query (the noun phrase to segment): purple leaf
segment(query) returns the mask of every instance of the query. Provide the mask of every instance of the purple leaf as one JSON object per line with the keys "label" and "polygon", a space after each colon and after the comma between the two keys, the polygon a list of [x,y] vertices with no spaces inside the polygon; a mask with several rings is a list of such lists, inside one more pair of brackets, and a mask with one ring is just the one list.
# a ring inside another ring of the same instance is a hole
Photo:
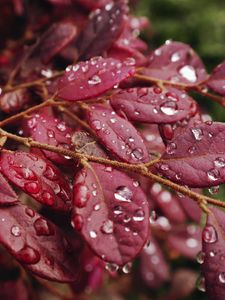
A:
{"label": "purple leaf", "polygon": [[140,258],[140,273],[142,278],[147,286],[151,288],[157,288],[163,284],[164,282],[169,280],[170,276],[169,267],[164,257],[164,255],[160,248],[160,247],[156,241],[151,237],[149,242],[148,243],[144,248],[141,253]]}
{"label": "purple leaf", "polygon": [[10,205],[16,203],[18,201],[18,197],[17,195],[8,183],[4,177],[0,173],[0,205]]}
{"label": "purple leaf", "polygon": [[[188,218],[189,218],[198,224],[199,224],[201,219],[202,211],[199,206],[197,202],[188,197],[183,196],[181,195],[178,199],[180,203],[180,204],[185,212]],[[200,193],[201,193],[201,190],[199,189],[193,189],[195,192]]]}
{"label": "purple leaf", "polygon": [[102,94],[108,90],[119,84],[120,82],[134,74],[135,70],[133,66],[135,62],[132,59],[126,60],[123,63],[118,60],[107,58],[105,59],[101,57],[94,57],[88,61],[79,63],[75,65],[68,67],[64,75],[59,79],[58,84],[59,93],[58,94],[62,99],[74,101],[84,99],[92,98]]}
{"label": "purple leaf", "polygon": [[131,123],[117,115],[113,110],[112,110],[103,106],[97,105],[90,108],[92,108],[88,113],[88,121],[91,127],[95,132],[100,141],[105,145],[107,149],[124,161],[132,163],[136,163],[147,162],[149,158],[148,152],[143,140],[139,134],[136,129]]}
{"label": "purple leaf", "polygon": [[149,152],[155,152],[161,154],[165,151],[165,146],[159,133],[158,126],[153,124],[149,125],[145,124],[147,125],[142,126],[139,130],[143,138]]}
{"label": "purple leaf", "polygon": [[112,95],[110,102],[113,107],[118,113],[122,115],[126,115],[129,120],[133,121],[137,121],[149,123],[174,123],[187,117],[194,115],[197,107],[194,100],[190,97],[183,91],[170,87],[163,91],[157,87],[143,87],[141,88],[133,88],[125,90],[121,90],[119,93]]}
{"label": "purple leaf", "polygon": [[42,36],[41,36],[39,41],[32,54],[33,57],[36,56],[40,57],[42,62],[47,65],[51,59],[67,46],[70,42],[74,40],[76,35],[77,35],[77,30],[76,26],[71,23],[67,22],[61,22],[53,24]]}
{"label": "purple leaf", "polygon": [[[72,150],[72,146],[71,139],[72,131],[66,123],[57,118],[54,118],[54,116],[49,114],[45,111],[40,111],[39,113],[32,115],[24,120],[23,125],[24,135],[30,137],[36,141],[46,144],[63,148]],[[72,162],[65,158],[61,155],[43,149],[43,151],[47,158],[48,158],[54,162],[58,163],[69,164]]]}
{"label": "purple leaf", "polygon": [[199,124],[181,131],[167,146],[166,152],[162,155],[162,161],[156,165],[158,172],[164,176],[175,182],[192,187],[209,187],[218,185],[225,182],[225,156],[224,152],[225,142],[225,123],[211,122],[212,121]]}
{"label": "purple leaf", "polygon": [[119,35],[122,31],[125,21],[125,15],[128,9],[127,6],[123,0],[120,0],[115,3],[111,2],[102,8],[98,9],[91,13],[90,17],[85,29],[81,33],[76,43],[77,50],[78,54],[80,60],[86,60],[92,57],[100,55],[109,48]]}
{"label": "purple leaf", "polygon": [[198,56],[193,50],[190,46],[183,43],[177,42],[169,42],[154,51],[150,57],[148,66],[140,72],[147,76],[156,78],[166,80],[183,83],[190,86],[197,85],[201,82],[207,79],[207,74],[203,64],[201,60]]}
{"label": "purple leaf", "polygon": [[73,281],[77,278],[78,264],[73,248],[69,245],[69,241],[65,238],[59,229],[52,223],[33,211],[33,210],[24,205],[19,204],[6,208],[0,208],[0,242],[23,266],[37,275],[48,279],[63,282],[68,282]]}
{"label": "purple leaf", "polygon": [[212,73],[209,78],[207,82],[207,86],[215,92],[223,96],[225,96],[225,61],[224,61],[215,68],[212,72]]}
{"label": "purple leaf", "polygon": [[224,212],[214,207],[208,215],[206,224],[202,234],[203,252],[204,261],[202,265],[203,276],[204,276],[207,294],[210,300],[225,300],[225,291],[224,287],[225,283],[225,269],[224,265],[225,253],[224,248],[225,250],[225,225]]}
{"label": "purple leaf", "polygon": [[71,204],[71,193],[69,183],[59,170],[49,161],[36,155],[30,153],[22,152],[11,152],[5,151],[1,153],[0,160],[0,169],[3,175],[10,181],[29,195],[44,205],[46,205],[56,210],[65,211],[69,211]]}
{"label": "purple leaf", "polygon": [[73,195],[73,205],[74,203],[72,224],[78,230],[80,230],[82,235],[89,245],[95,252],[99,256],[106,261],[118,265],[123,265],[135,258],[146,242],[149,232],[149,206],[145,195],[135,181],[123,173],[110,167],[94,163],[89,166],[81,170],[77,175],[74,182]]}

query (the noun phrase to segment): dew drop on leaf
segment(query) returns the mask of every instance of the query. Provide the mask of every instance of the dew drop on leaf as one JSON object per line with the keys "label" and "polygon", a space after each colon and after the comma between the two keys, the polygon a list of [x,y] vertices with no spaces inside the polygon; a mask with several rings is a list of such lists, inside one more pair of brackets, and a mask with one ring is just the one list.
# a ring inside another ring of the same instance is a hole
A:
{"label": "dew drop on leaf", "polygon": [[123,273],[128,274],[131,272],[132,267],[132,263],[130,262],[129,262],[123,266],[122,269]]}
{"label": "dew drop on leaf", "polygon": [[205,292],[206,291],[205,282],[205,278],[201,276],[197,279],[196,285],[198,290],[202,292]]}
{"label": "dew drop on leaf", "polygon": [[217,240],[218,239],[216,230],[215,229],[212,225],[206,225],[203,231],[203,234],[202,232],[204,242],[209,243],[215,243]]}
{"label": "dew drop on leaf", "polygon": [[191,131],[195,139],[195,140],[199,141],[202,140],[203,136],[203,133],[201,129],[197,128],[192,128]]}
{"label": "dew drop on leaf", "polygon": [[21,231],[19,227],[15,225],[13,226],[12,226],[11,230],[11,234],[16,237],[22,236],[21,235]]}
{"label": "dew drop on leaf", "polygon": [[223,284],[225,284],[225,272],[222,272],[220,273],[218,279],[219,277],[219,282]]}
{"label": "dew drop on leaf", "polygon": [[124,186],[119,186],[116,190],[116,192],[114,194],[115,199],[119,201],[127,202],[131,202],[131,201],[133,194],[132,192],[128,187]]}
{"label": "dew drop on leaf", "polygon": [[40,190],[40,185],[38,183],[34,182],[29,182],[25,183],[24,187],[26,192],[32,194],[37,194]]}
{"label": "dew drop on leaf", "polygon": [[145,214],[143,210],[141,209],[139,209],[135,211],[133,216],[133,220],[136,222],[139,222],[144,220],[145,216]]}
{"label": "dew drop on leaf", "polygon": [[199,264],[203,264],[205,259],[205,253],[202,251],[201,251],[197,254],[196,259]]}
{"label": "dew drop on leaf", "polygon": [[197,80],[197,76],[194,68],[190,65],[185,65],[187,66],[183,66],[179,71],[180,75],[187,80],[192,83],[195,83]]}
{"label": "dew drop on leaf", "polygon": [[104,221],[104,222],[101,228],[101,231],[106,234],[110,234],[113,233],[114,227],[114,225],[112,221],[111,220],[108,220]]}
{"label": "dew drop on leaf", "polygon": [[119,266],[115,264],[111,263],[106,263],[105,268],[108,272],[113,273],[117,272],[119,268]]}
{"label": "dew drop on leaf", "polygon": [[39,262],[40,260],[40,253],[36,250],[33,248],[29,246],[26,246],[20,250],[16,253],[16,258],[23,263],[28,264],[35,264]]}

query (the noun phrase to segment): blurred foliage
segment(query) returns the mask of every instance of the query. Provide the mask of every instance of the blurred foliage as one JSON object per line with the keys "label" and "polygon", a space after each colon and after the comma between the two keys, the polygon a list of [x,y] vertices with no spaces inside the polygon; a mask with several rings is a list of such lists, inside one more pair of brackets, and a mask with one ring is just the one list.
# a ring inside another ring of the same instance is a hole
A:
{"label": "blurred foliage", "polygon": [[152,26],[152,31],[153,35],[150,44],[154,47],[161,45],[165,40],[170,39],[184,42],[190,44],[202,58],[206,65],[209,72],[216,64],[217,64],[225,59],[225,0],[144,0],[140,0],[137,9],[138,14],[147,16],[151,20]]}

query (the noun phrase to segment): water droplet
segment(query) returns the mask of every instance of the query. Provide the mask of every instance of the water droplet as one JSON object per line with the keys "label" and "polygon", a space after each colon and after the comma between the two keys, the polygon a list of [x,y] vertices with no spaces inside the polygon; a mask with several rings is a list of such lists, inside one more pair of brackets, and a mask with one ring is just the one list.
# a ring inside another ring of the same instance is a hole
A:
{"label": "water droplet", "polygon": [[153,210],[150,214],[150,224],[154,224],[152,223],[156,222],[157,218],[157,214],[155,210]]}
{"label": "water droplet", "polygon": [[25,246],[25,247],[18,251],[16,254],[17,259],[23,263],[30,264],[35,264],[39,262],[40,260],[40,253],[35,249],[29,246]]}
{"label": "water droplet", "polygon": [[53,130],[48,129],[47,132],[48,137],[53,138],[55,137],[55,134]]}
{"label": "water droplet", "polygon": [[196,147],[194,146],[192,146],[188,148],[188,152],[191,154],[192,154],[196,151]]}
{"label": "water droplet", "polygon": [[124,64],[127,66],[134,66],[136,64],[136,60],[132,57],[129,57],[124,60]]}
{"label": "water droplet", "polygon": [[119,215],[123,214],[123,208],[120,206],[115,206],[114,209],[114,213],[115,215]]}
{"label": "water droplet", "polygon": [[54,230],[50,223],[48,221],[41,217],[39,217],[34,223],[34,227],[37,235],[40,236],[49,236],[54,234]]}
{"label": "water droplet", "polygon": [[128,274],[131,272],[132,267],[132,263],[130,262],[129,262],[123,266],[122,269],[123,273]]}
{"label": "water droplet", "polygon": [[205,278],[201,276],[197,279],[196,285],[198,290],[202,292],[205,292],[206,291],[205,282]]}
{"label": "water droplet", "polygon": [[115,119],[117,118],[110,118],[110,122],[114,124],[114,122],[115,124],[117,120]]}
{"label": "water droplet", "polygon": [[210,181],[215,181],[219,179],[220,175],[219,171],[216,169],[212,169],[208,171],[207,174],[208,177]]}
{"label": "water droplet", "polygon": [[26,167],[14,167],[14,169],[16,172],[18,174],[24,178],[25,179],[32,180],[36,180],[37,178],[36,174],[30,169]]}
{"label": "water droplet", "polygon": [[106,234],[110,234],[113,233],[114,227],[114,225],[112,221],[110,220],[108,220],[104,222],[101,228],[101,231]]}
{"label": "water droplet", "polygon": [[161,164],[160,167],[161,170],[165,171],[169,170],[169,166],[165,164]]}
{"label": "water droplet", "polygon": [[176,62],[180,60],[180,58],[181,58],[179,53],[177,52],[176,52],[172,54],[170,60],[171,58],[171,62]]}
{"label": "water droplet", "polygon": [[135,187],[139,187],[140,185],[141,184],[137,181],[133,181],[133,186]]}
{"label": "water droplet", "polygon": [[24,187],[27,193],[36,194],[40,191],[40,185],[38,183],[34,182],[27,182],[29,183],[25,183]]}
{"label": "water droplet", "polygon": [[209,256],[213,258],[214,257],[216,256],[216,252],[214,251],[210,251],[209,254]]}
{"label": "water droplet", "polygon": [[105,268],[105,269],[111,273],[114,273],[118,271],[119,267],[118,265],[111,263],[106,263]]}
{"label": "water droplet", "polygon": [[88,81],[88,84],[91,85],[97,85],[101,83],[101,78],[97,75],[92,76]]}
{"label": "water droplet", "polygon": [[90,237],[94,239],[97,238],[97,234],[96,231],[92,230],[89,232]]}
{"label": "water droplet", "polygon": [[27,122],[28,127],[31,129],[33,129],[37,124],[37,120],[34,116],[33,118],[29,119]]}
{"label": "water droplet", "polygon": [[134,141],[134,138],[131,137],[127,140],[131,143],[135,142]]}
{"label": "water droplet", "polygon": [[203,231],[202,237],[203,235],[203,241],[207,243],[215,243],[217,240],[217,233],[215,229],[212,225],[206,225]]}
{"label": "water droplet", "polygon": [[166,150],[167,154],[174,154],[177,147],[176,143],[169,143],[167,146]]}
{"label": "water droplet", "polygon": [[127,202],[131,202],[131,201],[133,194],[132,192],[128,187],[124,186],[119,186],[116,190],[116,192],[114,194],[115,199],[120,201]]}
{"label": "water droplet", "polygon": [[12,226],[11,230],[11,234],[16,237],[22,236],[21,235],[21,231],[19,227],[15,225],[13,226]]}
{"label": "water droplet", "polygon": [[81,230],[83,226],[83,217],[81,215],[77,214],[75,214],[72,218],[71,224],[73,228],[74,228],[78,231],[82,231]]}
{"label": "water droplet", "polygon": [[135,211],[133,216],[133,220],[136,222],[139,222],[144,220],[145,216],[145,214],[143,210],[141,209],[139,209]]}
{"label": "water droplet", "polygon": [[143,151],[141,148],[138,148],[134,149],[131,153],[131,157],[136,160],[141,160],[143,157],[144,156]]}
{"label": "water droplet", "polygon": [[176,103],[172,101],[168,101],[160,105],[160,109],[165,115],[172,116],[176,114],[177,112],[178,114],[178,107]]}
{"label": "water droplet", "polygon": [[61,122],[62,123],[58,123],[56,126],[58,130],[62,132],[66,131],[66,127],[65,123]]}
{"label": "water droplet", "polygon": [[220,273],[218,279],[219,277],[219,282],[224,284],[225,282],[225,272],[222,272]]}
{"label": "water droplet", "polygon": [[156,56],[160,56],[162,54],[162,50],[160,49],[156,49],[154,52],[154,53]]}
{"label": "water droplet", "polygon": [[218,185],[219,186],[215,186],[211,187],[208,189],[210,194],[214,195],[219,193],[220,186]]}
{"label": "water droplet", "polygon": [[46,169],[43,174],[46,178],[50,180],[54,180],[58,179],[58,176],[54,170],[49,164],[48,166],[47,164]]}
{"label": "water droplet", "polygon": [[192,128],[191,131],[195,139],[195,140],[199,141],[202,140],[203,136],[203,133],[201,129],[197,128]]}
{"label": "water droplet", "polygon": [[185,65],[187,66],[183,66],[179,71],[180,75],[190,82],[195,83],[197,80],[197,76],[194,68],[190,65]]}
{"label": "water droplet", "polygon": [[197,254],[196,259],[199,264],[203,264],[205,259],[205,253],[202,251],[201,251]]}
{"label": "water droplet", "polygon": [[91,123],[92,128],[97,131],[102,129],[102,125],[100,121],[98,120],[93,120]]}
{"label": "water droplet", "polygon": [[225,167],[225,159],[221,157],[220,157],[216,158],[216,160],[214,162],[214,166],[220,168],[221,168]]}

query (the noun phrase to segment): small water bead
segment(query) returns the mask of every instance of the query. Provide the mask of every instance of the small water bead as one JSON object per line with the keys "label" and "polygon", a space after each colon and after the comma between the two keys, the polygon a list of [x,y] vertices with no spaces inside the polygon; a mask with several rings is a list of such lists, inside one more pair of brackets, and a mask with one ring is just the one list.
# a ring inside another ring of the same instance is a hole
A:
{"label": "small water bead", "polygon": [[225,284],[225,272],[221,272],[218,277],[220,283]]}
{"label": "small water bead", "polygon": [[176,103],[174,102],[173,102],[170,101],[166,102],[160,105],[160,108],[161,112],[165,114],[165,115],[172,116],[178,113],[178,107]]}
{"label": "small water bead", "polygon": [[188,153],[192,154],[196,151],[196,147],[194,146],[192,146],[188,148]]}
{"label": "small water bead", "polygon": [[133,194],[132,192],[128,187],[124,186],[119,186],[116,190],[116,192],[114,194],[115,199],[120,201],[127,202],[131,202],[131,201]]}
{"label": "small water bead", "polygon": [[113,211],[115,215],[119,215],[123,214],[123,208],[120,206],[115,206],[114,209],[114,211]]}
{"label": "small water bead", "polygon": [[123,266],[122,269],[123,273],[128,274],[131,272],[132,267],[132,263],[130,262],[129,262]]}
{"label": "small water bead", "polygon": [[207,243],[215,243],[217,240],[218,239],[216,230],[215,229],[212,225],[206,225],[203,231],[202,237],[203,235],[203,241]]}
{"label": "small water bead", "polygon": [[191,131],[195,139],[195,140],[199,141],[202,140],[203,136],[203,133],[201,129],[197,128],[192,128]]}
{"label": "small water bead", "polygon": [[46,169],[43,174],[46,178],[50,180],[54,180],[58,179],[58,176],[53,168],[49,165],[48,166],[47,164]]}
{"label": "small water bead", "polygon": [[106,263],[105,268],[108,272],[113,273],[117,272],[119,268],[120,267],[116,264],[112,263]]}
{"label": "small water bead", "polygon": [[41,188],[39,184],[35,182],[27,182],[29,183],[25,183],[24,187],[26,192],[28,193],[35,194],[39,193],[39,192]]}
{"label": "small water bead", "polygon": [[190,65],[185,65],[187,66],[183,66],[179,71],[180,75],[187,80],[192,83],[195,83],[197,81],[197,77],[195,69]]}
{"label": "small water bead", "polygon": [[97,194],[97,190],[93,190],[92,193],[93,196],[96,196]]}
{"label": "small water bead", "polygon": [[225,167],[225,159],[221,157],[220,157],[216,158],[216,160],[214,162],[214,166],[220,168],[221,168]]}
{"label": "small water bead", "polygon": [[48,137],[53,138],[55,137],[55,134],[53,130],[48,129],[47,132]]}
{"label": "small water bead", "polygon": [[127,66],[134,66],[136,64],[136,60],[132,57],[129,57],[124,60],[124,64]]}
{"label": "small water bead", "polygon": [[134,141],[134,138],[131,137],[127,140],[131,143],[135,142]]}
{"label": "small water bead", "polygon": [[219,193],[220,186],[218,185],[219,186],[214,186],[209,188],[208,190],[210,194],[214,195]]}
{"label": "small water bead", "polygon": [[97,238],[97,234],[96,231],[92,230],[89,232],[90,237],[94,239]]}
{"label": "small water bead", "polygon": [[133,181],[133,186],[135,187],[139,187],[140,185],[141,184],[137,181]]}
{"label": "small water bead", "polygon": [[110,122],[114,124],[114,122],[115,124],[117,120],[115,119],[117,118],[110,118]]}
{"label": "small water bead", "polygon": [[198,290],[202,292],[205,292],[206,290],[205,282],[205,278],[201,276],[197,279],[196,285]]}
{"label": "small water bead", "polygon": [[103,224],[101,228],[101,231],[106,234],[110,234],[113,233],[114,227],[114,225],[112,221],[110,220],[106,220]]}
{"label": "small water bead", "polygon": [[101,79],[98,75],[95,75],[89,79],[88,82],[89,85],[97,85],[101,83],[102,82]]}
{"label": "small water bead", "polygon": [[40,236],[49,236],[54,234],[54,230],[50,223],[48,221],[41,217],[39,217],[34,223],[34,227],[37,235]]}
{"label": "small water bead", "polygon": [[131,157],[136,160],[141,160],[143,157],[144,156],[143,151],[141,148],[138,148],[134,149],[131,153]]}
{"label": "small water bead", "polygon": [[167,146],[166,150],[167,154],[174,154],[176,149],[177,149],[177,147],[176,143],[169,143]]}
{"label": "small water bead", "polygon": [[81,215],[77,214],[75,214],[72,218],[71,224],[73,228],[74,228],[78,231],[82,231],[81,230],[83,226],[83,217]]}
{"label": "small water bead", "polygon": [[211,181],[215,181],[219,179],[220,178],[220,174],[218,170],[216,169],[212,169],[208,171],[207,174],[209,180]]}
{"label": "small water bead", "polygon": [[22,236],[21,235],[21,231],[19,227],[15,225],[13,226],[12,226],[11,230],[11,234],[16,237]]}
{"label": "small water bead", "polygon": [[35,249],[29,246],[25,246],[25,247],[18,251],[16,254],[17,259],[23,263],[28,264],[35,264],[39,262],[41,257],[40,258],[40,253]]}
{"label": "small water bead", "polygon": [[165,164],[161,164],[160,167],[161,170],[165,171],[169,170],[169,166]]}
{"label": "small water bead", "polygon": [[95,131],[96,129],[97,131],[102,129],[102,125],[100,121],[98,120],[93,120],[91,123],[91,125]]}
{"label": "small water bead", "polygon": [[66,131],[66,127],[65,123],[61,122],[62,123],[58,123],[56,126],[58,130],[62,132]]}
{"label": "small water bead", "polygon": [[106,166],[104,170],[107,172],[112,172],[112,170],[113,170],[111,166]]}
{"label": "small water bead", "polygon": [[133,220],[136,222],[140,222],[144,220],[145,218],[145,214],[143,210],[141,209],[139,209],[135,211],[133,216]]}
{"label": "small water bead", "polygon": [[37,124],[37,120],[34,116],[33,118],[29,119],[27,123],[28,127],[31,129],[33,129]]}
{"label": "small water bead", "polygon": [[214,251],[210,251],[209,254],[210,257],[212,258],[216,256],[216,252]]}
{"label": "small water bead", "polygon": [[171,58],[171,62],[176,62],[180,60],[180,58],[181,58],[179,53],[177,52],[176,52],[172,54],[170,60]]}

